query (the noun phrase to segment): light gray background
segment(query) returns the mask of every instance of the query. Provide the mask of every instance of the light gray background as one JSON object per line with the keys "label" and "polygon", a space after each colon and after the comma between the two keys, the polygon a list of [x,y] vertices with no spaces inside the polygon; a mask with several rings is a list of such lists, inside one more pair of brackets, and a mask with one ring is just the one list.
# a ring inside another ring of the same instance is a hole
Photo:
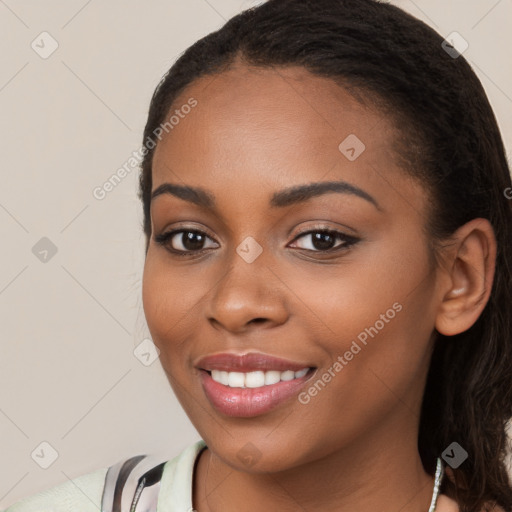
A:
{"label": "light gray background", "polygon": [[[149,334],[142,314],[141,291],[144,245],[141,208],[137,196],[137,175],[135,170],[101,201],[93,198],[92,189],[103,184],[140,146],[150,97],[159,79],[182,51],[199,38],[220,27],[229,17],[258,2],[235,0],[154,0],[93,0],[43,1],[0,0],[0,32],[2,40],[0,78],[2,161],[2,185],[0,189],[0,219],[2,247],[0,273],[1,376],[0,399],[0,510],[21,498],[135,454],[157,452],[174,456],[199,437],[172,393],[158,360],[148,367],[135,358],[132,350]],[[511,47],[512,0],[399,0],[393,2],[427,22],[445,36],[456,30],[470,43],[464,57],[469,59],[489,95],[509,151],[512,128],[512,74],[506,49]],[[42,31],[48,31],[60,46],[48,59],[42,59],[30,46]],[[51,444],[60,456],[48,469],[42,469],[30,456],[43,440]],[[47,237],[57,246],[58,252],[44,264],[31,251],[40,238]]]}

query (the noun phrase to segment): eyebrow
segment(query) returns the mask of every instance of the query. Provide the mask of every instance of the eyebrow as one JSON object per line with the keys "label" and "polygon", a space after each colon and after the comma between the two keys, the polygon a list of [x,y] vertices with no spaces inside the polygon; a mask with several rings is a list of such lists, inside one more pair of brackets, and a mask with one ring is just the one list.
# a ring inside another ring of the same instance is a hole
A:
{"label": "eyebrow", "polygon": [[[357,196],[369,202],[375,206],[377,210],[383,211],[377,201],[367,192],[356,186],[344,181],[326,181],[294,186],[274,193],[269,203],[271,208],[282,208],[306,201],[314,197],[333,192]],[[156,188],[151,195],[151,201],[160,195],[169,194],[202,207],[212,210],[216,209],[216,203],[215,196],[203,188],[169,183],[164,183]]]}

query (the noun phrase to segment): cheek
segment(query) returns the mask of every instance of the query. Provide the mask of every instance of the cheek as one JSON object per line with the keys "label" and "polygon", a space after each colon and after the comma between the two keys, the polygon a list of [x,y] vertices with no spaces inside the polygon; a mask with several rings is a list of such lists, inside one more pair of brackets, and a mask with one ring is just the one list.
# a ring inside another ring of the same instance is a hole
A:
{"label": "cheek", "polygon": [[[352,412],[351,418],[374,414],[377,409],[390,406],[395,397],[417,392],[423,372],[428,365],[429,344],[434,324],[434,276],[429,274],[428,260],[424,242],[419,237],[411,244],[405,230],[402,235],[387,243],[375,244],[375,249],[364,251],[364,258],[355,256],[352,264],[347,257],[347,264],[336,269],[336,275],[317,274],[301,282],[297,281],[293,286],[298,296],[307,297],[307,310],[314,313],[320,330],[317,334],[317,342],[329,359],[329,366],[321,369],[319,378],[325,377],[329,382],[318,398],[318,407],[333,420],[337,413],[328,407],[329,403],[338,404]],[[311,330],[313,323],[302,327]],[[338,366],[331,367],[338,359]],[[309,312],[307,318],[314,318]]]}
{"label": "cheek", "polygon": [[[282,279],[293,292],[289,295],[291,303],[290,307],[304,332],[314,330],[317,339],[329,340],[332,345],[328,352],[343,350],[343,340],[356,338],[361,332],[377,323],[378,330],[389,330],[389,326],[399,315],[398,310],[404,309],[414,296],[414,291],[422,281],[428,281],[427,277],[428,269],[426,257],[421,251],[421,246],[408,252],[393,244],[384,245],[375,243],[348,256],[335,266],[316,267],[311,265],[281,273]],[[423,294],[422,300],[429,299]]]}
{"label": "cheek", "polygon": [[158,254],[151,253],[153,249],[149,249],[144,268],[142,286],[142,296],[144,313],[154,343],[161,350],[161,356],[164,360],[167,353],[179,351],[180,346],[184,345],[186,334],[192,332],[193,319],[197,317],[197,308],[201,301],[201,291],[204,295],[205,290],[197,286],[197,281],[184,278],[178,266],[173,266],[165,262],[165,258]]}
{"label": "cheek", "polygon": [[[337,335],[322,339],[323,349],[329,356],[328,364],[320,369],[300,397],[299,413],[301,418],[301,436],[315,438],[314,451],[316,455],[332,451],[333,445],[343,446],[371,431],[377,430],[385,417],[397,419],[396,428],[400,428],[400,419],[418,414],[428,363],[428,329],[422,330],[411,314],[411,306],[405,304],[388,310],[376,307],[374,315],[370,309],[357,310],[357,314],[345,313],[332,320],[331,328]],[[385,320],[381,320],[379,315],[382,309]],[[292,433],[294,426],[287,425]]]}

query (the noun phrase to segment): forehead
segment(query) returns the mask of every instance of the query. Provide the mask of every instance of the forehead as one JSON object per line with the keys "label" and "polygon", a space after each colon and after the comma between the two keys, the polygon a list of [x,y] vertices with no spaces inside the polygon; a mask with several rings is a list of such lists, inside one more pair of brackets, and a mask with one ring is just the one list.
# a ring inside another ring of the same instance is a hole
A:
{"label": "forehead", "polygon": [[[319,77],[300,67],[254,68],[238,63],[225,72],[200,78],[187,87],[175,101],[167,118],[189,102],[192,97],[198,103],[187,115],[181,114],[179,123],[163,136],[156,149],[153,161],[153,190],[164,182],[171,181],[214,188],[214,184],[221,183],[240,191],[240,185],[254,192],[261,189],[276,188],[313,181],[342,179],[377,190],[385,184],[389,187],[394,180],[409,180],[405,174],[398,171],[393,146],[398,134],[392,120],[380,113],[370,101],[362,101],[329,78]],[[382,172],[386,175],[384,184]]]}
{"label": "forehead", "polygon": [[[173,113],[193,97],[199,103],[188,120],[172,130],[174,134],[181,132],[185,135],[205,135],[209,132],[217,136],[238,133],[237,142],[245,135],[249,144],[252,136],[266,139],[268,144],[285,140],[288,145],[295,139],[297,146],[311,141],[311,145],[329,145],[351,133],[357,132],[360,138],[373,139],[374,145],[389,142],[389,137],[382,136],[392,130],[392,121],[379,114],[369,101],[362,103],[362,96],[358,93],[357,98],[345,88],[340,86],[331,79],[317,76],[299,66],[263,68],[246,66],[237,62],[228,70],[219,74],[202,77],[191,84],[179,95],[169,113]],[[379,131],[372,131],[378,122],[380,126]]]}

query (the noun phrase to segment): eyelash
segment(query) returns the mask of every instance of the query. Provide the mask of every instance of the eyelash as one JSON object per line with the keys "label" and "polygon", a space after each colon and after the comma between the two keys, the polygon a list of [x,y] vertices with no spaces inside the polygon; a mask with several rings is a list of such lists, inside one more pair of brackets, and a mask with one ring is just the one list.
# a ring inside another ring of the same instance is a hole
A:
{"label": "eyelash", "polygon": [[[347,235],[345,233],[335,230],[322,227],[318,227],[298,233],[293,242],[304,236],[317,233],[329,234],[344,241],[344,243],[334,248],[322,251],[322,250],[301,249],[301,250],[315,253],[326,254],[336,253],[347,249],[359,242],[359,238]],[[205,236],[211,239],[211,237],[206,233],[200,230],[188,228],[184,228],[174,230],[154,236],[155,242],[164,247],[170,252],[177,256],[201,255],[210,249],[205,249],[194,251],[183,251],[170,248],[168,243],[176,234],[183,233],[193,233]]]}

